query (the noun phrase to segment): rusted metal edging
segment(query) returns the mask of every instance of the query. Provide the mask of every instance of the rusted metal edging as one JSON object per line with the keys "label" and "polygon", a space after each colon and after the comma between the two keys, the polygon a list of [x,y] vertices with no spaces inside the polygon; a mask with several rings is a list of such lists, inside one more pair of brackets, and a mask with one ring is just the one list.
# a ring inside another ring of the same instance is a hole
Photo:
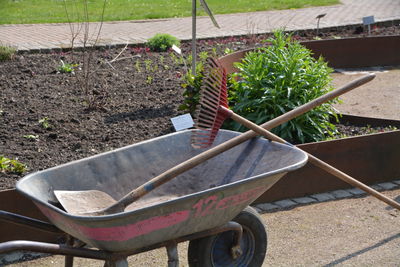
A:
{"label": "rusted metal edging", "polygon": [[0,220],[11,222],[15,224],[27,226],[32,228],[36,230],[40,230],[48,232],[53,233],[63,234],[63,232],[52,224],[39,220],[24,216],[5,211],[1,210],[0,211]]}
{"label": "rusted metal edging", "polygon": [[[399,51],[400,45],[400,36],[377,36],[373,37],[349,38],[326,40],[307,41],[299,42],[312,51],[315,59],[322,55],[327,62],[329,66],[333,68],[357,68],[379,66],[393,66],[400,65],[400,55]],[[240,62],[243,57],[250,51],[254,51],[254,49],[249,49],[240,51],[224,56],[220,58],[222,65],[226,68],[228,73],[231,73],[237,71],[233,64],[235,62]]]}
{"label": "rusted metal edging", "polygon": [[[396,167],[399,163],[400,153],[400,130],[395,131],[340,139],[329,141],[297,145],[302,149],[328,163],[340,170],[350,175],[361,182],[368,185],[395,180],[400,178],[400,169]],[[308,162],[304,167],[288,174],[283,177],[271,188],[264,194],[257,199],[255,203],[262,203],[271,202],[283,199],[301,197],[319,193],[342,189],[351,188],[351,186],[339,180],[334,176],[316,167]]]}

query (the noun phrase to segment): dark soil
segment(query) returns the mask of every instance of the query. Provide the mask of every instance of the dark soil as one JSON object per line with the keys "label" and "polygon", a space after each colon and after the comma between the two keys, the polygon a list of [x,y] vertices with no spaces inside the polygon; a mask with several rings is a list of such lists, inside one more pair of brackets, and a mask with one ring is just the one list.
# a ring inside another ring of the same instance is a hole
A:
{"label": "dark soil", "polygon": [[[90,89],[86,93],[79,79],[84,71],[77,69],[76,74],[56,72],[62,62],[81,62],[83,52],[57,52],[37,54],[19,54],[11,61],[0,62],[0,156],[18,160],[27,165],[28,171],[23,174],[0,171],[0,189],[14,188],[16,180],[30,172],[41,170],[71,161],[170,133],[174,131],[170,119],[183,113],[177,109],[183,101],[182,77],[185,73],[185,66],[178,56],[172,52],[153,53],[142,47],[127,47],[111,65],[104,62],[114,60],[123,48],[102,49],[93,51],[92,66],[94,73]],[[267,35],[216,39],[199,41],[198,51],[214,51],[221,56],[227,48],[234,51],[261,45],[261,40],[265,39]],[[365,35],[361,30],[353,27],[330,30],[321,34],[321,38],[330,38]],[[374,29],[373,34],[400,34],[398,26]],[[301,40],[315,38],[314,32],[301,32],[294,37]],[[190,44],[182,43],[183,55],[190,55]]]}

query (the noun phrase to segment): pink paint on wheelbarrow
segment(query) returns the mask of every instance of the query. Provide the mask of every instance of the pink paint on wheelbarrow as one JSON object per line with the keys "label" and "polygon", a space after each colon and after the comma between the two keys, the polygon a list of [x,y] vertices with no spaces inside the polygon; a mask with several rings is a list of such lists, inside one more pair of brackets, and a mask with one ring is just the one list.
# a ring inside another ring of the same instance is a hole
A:
{"label": "pink paint on wheelbarrow", "polygon": [[[137,223],[120,226],[106,227],[97,227],[95,228],[77,224],[73,222],[68,222],[68,227],[91,239],[99,241],[117,241],[119,242],[124,241],[143,235],[184,222],[189,218],[190,211],[188,210],[175,212],[167,215],[152,217],[142,221],[137,222]],[[56,213],[53,212],[46,208],[39,206],[39,208],[42,212],[44,214],[54,222],[58,222],[60,224],[65,223],[64,218]]]}
{"label": "pink paint on wheelbarrow", "polygon": [[89,228],[84,226],[80,226],[80,231],[90,238],[95,240],[108,241],[125,241],[141,235],[143,235],[165,228],[172,226],[187,220],[191,211],[185,210],[187,211],[181,211],[162,216],[158,216],[154,217],[138,222],[134,224],[130,224],[125,226],[120,226],[104,228]]}

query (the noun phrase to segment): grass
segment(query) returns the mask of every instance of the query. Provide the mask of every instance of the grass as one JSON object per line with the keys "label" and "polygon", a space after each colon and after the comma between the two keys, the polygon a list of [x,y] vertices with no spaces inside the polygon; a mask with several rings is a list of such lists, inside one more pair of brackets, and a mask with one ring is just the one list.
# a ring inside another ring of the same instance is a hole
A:
{"label": "grass", "polygon": [[[104,21],[134,20],[179,17],[186,17],[191,16],[191,0],[107,0]],[[66,14],[63,0],[0,0],[0,24],[10,24],[53,23],[68,22]],[[217,0],[206,0],[210,8],[215,14],[222,14],[244,12],[300,8],[314,6],[320,6],[338,4],[339,0],[253,0],[231,0],[227,1]],[[103,6],[103,0],[89,0],[88,5],[89,21],[99,21]],[[84,1],[82,0],[66,0],[68,8],[71,14],[75,3]],[[198,8],[198,15],[205,15],[202,8]],[[84,9],[78,6],[78,10]]]}

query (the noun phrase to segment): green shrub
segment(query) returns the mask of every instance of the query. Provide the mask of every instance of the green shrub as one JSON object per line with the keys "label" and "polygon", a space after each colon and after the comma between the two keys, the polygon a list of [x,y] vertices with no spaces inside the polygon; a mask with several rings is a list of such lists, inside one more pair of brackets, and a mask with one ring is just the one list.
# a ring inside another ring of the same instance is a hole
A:
{"label": "green shrub", "polygon": [[6,45],[4,45],[0,43],[0,61],[11,60],[14,56],[16,52],[16,49],[14,47]]}
{"label": "green shrub", "polygon": [[169,34],[164,34],[158,33],[155,35],[147,41],[147,46],[153,51],[162,52],[166,51],[174,45],[179,46],[180,42],[177,38]]}
{"label": "green shrub", "polygon": [[[235,65],[240,71],[233,76],[230,92],[230,105],[235,112],[257,124],[261,124],[277,117],[332,90],[330,73],[333,72],[322,58],[314,59],[310,51],[297,42],[292,40],[290,36],[281,31],[277,31],[272,39],[268,40],[269,45],[247,54],[241,62]],[[332,106],[333,101],[320,106],[296,118],[273,129],[274,133],[291,142],[299,143],[321,140],[336,133],[336,128],[330,121],[331,115],[338,117]],[[246,130],[243,126],[231,121],[227,124],[230,129],[242,131]]]}

